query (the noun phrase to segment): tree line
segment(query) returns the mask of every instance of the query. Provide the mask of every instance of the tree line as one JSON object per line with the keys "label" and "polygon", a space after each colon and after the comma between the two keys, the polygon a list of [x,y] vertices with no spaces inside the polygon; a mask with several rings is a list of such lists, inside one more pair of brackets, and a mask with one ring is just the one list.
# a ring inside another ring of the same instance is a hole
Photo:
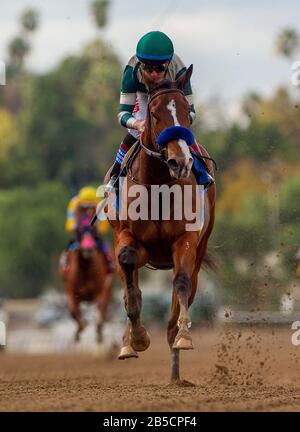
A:
{"label": "tree line", "polygon": [[[7,49],[7,84],[0,87],[0,217],[2,230],[0,248],[0,297],[29,297],[36,296],[57,280],[56,266],[59,254],[67,242],[64,226],[67,202],[80,187],[89,184],[100,184],[106,171],[112,162],[124,132],[117,122],[117,116],[122,65],[112,46],[106,42],[102,30],[107,23],[108,0],[95,0],[90,4],[95,24],[99,30],[97,38],[89,42],[78,54],[66,56],[56,67],[40,75],[28,70],[27,63],[35,33],[43,23],[38,11],[29,8],[20,15],[19,32],[9,43]],[[217,125],[213,129],[203,122],[204,105],[197,108],[198,121],[194,127],[197,137],[218,163],[216,223],[210,246],[218,256],[222,266],[220,281],[227,300],[244,303],[266,301],[275,306],[281,294],[294,280],[294,255],[300,239],[300,139],[300,111],[299,88],[293,94],[283,85],[271,97],[266,98],[251,90],[241,102],[244,119],[243,123]],[[277,52],[289,59],[299,51],[299,36],[295,30],[287,29],[279,34],[275,41]]]}

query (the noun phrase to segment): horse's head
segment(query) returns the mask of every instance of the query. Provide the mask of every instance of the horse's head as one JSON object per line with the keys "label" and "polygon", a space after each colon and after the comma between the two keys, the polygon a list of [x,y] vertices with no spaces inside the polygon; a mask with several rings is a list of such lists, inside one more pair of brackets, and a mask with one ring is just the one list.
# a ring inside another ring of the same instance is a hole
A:
{"label": "horse's head", "polygon": [[79,247],[81,253],[83,257],[87,259],[90,258],[96,249],[96,243],[94,235],[93,229],[90,225],[90,220],[89,216],[83,216],[79,221],[78,227]]}
{"label": "horse's head", "polygon": [[149,90],[150,97],[148,107],[148,114],[146,128],[148,128],[150,136],[150,140],[163,156],[168,166],[171,177],[178,179],[187,177],[190,175],[193,159],[189,150],[189,146],[194,143],[194,136],[190,129],[189,112],[189,102],[184,94],[183,89],[190,78],[192,71],[192,64],[187,70],[177,81],[173,82],[165,80],[157,86]]}

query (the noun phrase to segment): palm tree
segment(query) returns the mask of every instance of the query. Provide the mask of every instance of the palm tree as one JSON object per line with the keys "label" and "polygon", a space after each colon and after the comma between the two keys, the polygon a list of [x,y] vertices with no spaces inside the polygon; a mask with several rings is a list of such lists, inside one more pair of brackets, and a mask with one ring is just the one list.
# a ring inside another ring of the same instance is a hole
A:
{"label": "palm tree", "polygon": [[25,32],[31,32],[35,31],[38,27],[39,23],[39,14],[37,10],[33,9],[26,9],[22,14],[20,18],[21,24]]}
{"label": "palm tree", "polygon": [[32,32],[36,30],[38,28],[39,24],[40,17],[38,11],[35,9],[26,9],[22,14],[20,18],[21,24],[25,32]]}
{"label": "palm tree", "polygon": [[30,50],[30,48],[29,44],[23,37],[19,36],[16,36],[10,43],[8,48],[11,61],[14,64],[20,66],[23,64],[25,56],[27,55]]}
{"label": "palm tree", "polygon": [[8,46],[9,56],[10,58],[8,71],[16,74],[20,73],[23,69],[26,57],[29,53],[31,48],[29,41],[29,33],[34,31],[38,28],[39,22],[39,13],[34,9],[27,9],[21,14],[20,19],[21,26],[22,26],[20,34],[12,39]]}
{"label": "palm tree", "polygon": [[300,46],[300,38],[298,33],[295,29],[291,28],[286,28],[278,34],[275,44],[275,49],[278,54],[288,58],[291,59],[295,53],[299,50]]}
{"label": "palm tree", "polygon": [[91,7],[92,13],[96,22],[96,23],[99,28],[103,28],[106,26],[107,22],[107,13],[108,7],[110,4],[110,0],[93,0]]}

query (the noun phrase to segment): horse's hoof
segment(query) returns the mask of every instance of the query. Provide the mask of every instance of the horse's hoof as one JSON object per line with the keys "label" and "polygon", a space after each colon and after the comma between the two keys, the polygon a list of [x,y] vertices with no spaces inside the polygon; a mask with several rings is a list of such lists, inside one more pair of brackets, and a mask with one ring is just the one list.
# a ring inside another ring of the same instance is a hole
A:
{"label": "horse's hoof", "polygon": [[194,349],[193,344],[191,339],[183,338],[185,337],[181,337],[176,341],[175,339],[175,341],[172,348],[175,349],[185,350],[189,350]]}
{"label": "horse's hoof", "polygon": [[144,327],[142,327],[136,332],[134,334],[132,330],[131,333],[131,344],[134,350],[140,352],[145,351],[150,345],[150,338],[148,333]]}
{"label": "horse's hoof", "polygon": [[103,337],[102,332],[98,333],[100,332],[97,332],[97,339],[96,337],[97,343],[102,343],[103,341]]}
{"label": "horse's hoof", "polygon": [[135,352],[131,346],[132,345],[129,345],[122,347],[120,353],[118,357],[119,360],[122,360],[130,358],[138,358],[138,354]]}
{"label": "horse's hoof", "polygon": [[97,326],[96,333],[96,339],[98,343],[102,343],[103,339],[102,326]]}
{"label": "horse's hoof", "polygon": [[87,321],[83,320],[82,320],[80,325],[79,325],[78,329],[75,334],[74,339],[75,342],[79,342],[80,341],[80,337],[82,332],[87,326],[88,325]]}

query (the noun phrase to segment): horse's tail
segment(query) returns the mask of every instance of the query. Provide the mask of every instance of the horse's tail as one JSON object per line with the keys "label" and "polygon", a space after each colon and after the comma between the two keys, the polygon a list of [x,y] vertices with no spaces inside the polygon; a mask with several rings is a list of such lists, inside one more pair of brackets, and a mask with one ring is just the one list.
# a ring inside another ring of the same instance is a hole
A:
{"label": "horse's tail", "polygon": [[218,275],[220,274],[221,265],[220,260],[218,256],[215,252],[210,249],[207,251],[203,260],[203,265],[205,270],[209,270]]}

